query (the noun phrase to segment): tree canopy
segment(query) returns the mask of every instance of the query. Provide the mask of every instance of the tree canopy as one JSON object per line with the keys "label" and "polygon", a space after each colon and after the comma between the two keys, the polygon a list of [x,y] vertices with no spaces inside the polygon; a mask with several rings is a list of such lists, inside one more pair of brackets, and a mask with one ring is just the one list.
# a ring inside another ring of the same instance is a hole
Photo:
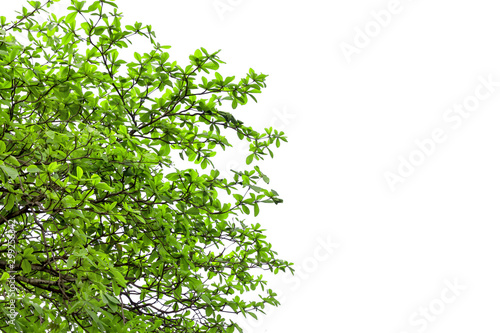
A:
{"label": "tree canopy", "polygon": [[[223,62],[216,53],[200,47],[189,58],[189,65],[184,68],[169,59],[168,46],[159,43],[151,26],[137,22],[131,25],[122,24],[123,16],[114,0],[89,2],[72,0],[64,16],[51,15],[43,21],[39,15],[58,0],[28,1],[13,20],[0,16],[0,229],[1,236],[0,281],[2,285],[0,329],[7,332],[242,332],[233,317],[256,316],[266,305],[277,306],[276,294],[268,288],[262,271],[280,272],[293,271],[291,263],[278,258],[260,224],[245,225],[245,215],[258,215],[261,203],[281,203],[278,193],[268,187],[269,179],[254,162],[272,154],[271,147],[287,140],[285,134],[270,127],[261,133],[236,118],[233,110],[244,105],[264,88],[266,76],[250,69],[243,78],[224,77],[216,71]],[[248,170],[236,171],[225,179],[217,169],[212,157],[231,146],[228,132],[249,143]],[[133,59],[124,59],[120,50],[133,46],[136,38],[146,41],[150,47],[146,52],[133,52]],[[22,43],[13,36],[13,32],[23,33],[29,42]],[[190,168],[175,167],[179,158],[190,164]]]}

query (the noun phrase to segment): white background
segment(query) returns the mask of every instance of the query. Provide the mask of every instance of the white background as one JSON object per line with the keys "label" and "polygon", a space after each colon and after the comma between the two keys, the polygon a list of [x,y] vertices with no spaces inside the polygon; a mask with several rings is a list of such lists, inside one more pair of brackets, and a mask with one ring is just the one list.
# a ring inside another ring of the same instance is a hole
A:
{"label": "white background", "polygon": [[[258,218],[249,218],[248,222],[258,222],[265,226],[269,240],[281,258],[294,262],[301,273],[295,276],[270,276],[270,285],[280,293],[282,306],[272,309],[257,322],[241,320],[247,332],[409,333],[420,332],[498,332],[500,307],[499,176],[499,129],[500,85],[493,86],[492,91],[460,124],[444,120],[447,110],[465,101],[474,102],[477,88],[484,96],[488,91],[481,85],[480,76],[500,83],[500,24],[498,3],[490,0],[461,1],[441,0],[362,1],[224,0],[169,1],[161,0],[117,1],[129,24],[138,21],[154,26],[159,41],[170,46],[171,59],[187,66],[189,54],[201,46],[212,52],[221,49],[220,58],[228,63],[218,71],[225,75],[244,76],[250,68],[269,75],[268,86],[257,98],[259,102],[238,108],[234,115],[257,128],[273,126],[286,132],[290,142],[275,150],[275,158],[258,163],[284,201],[281,205],[264,205]],[[424,157],[421,164],[391,189],[385,176],[388,171],[397,176],[402,158],[408,160],[411,156]],[[415,142],[429,140],[436,129],[443,131],[447,140],[435,144],[432,152],[424,156]],[[223,169],[243,167],[246,153],[237,149],[234,153],[221,156]],[[382,28],[371,13],[380,13],[388,8],[397,8]],[[18,2],[3,0],[1,15],[10,16]],[[358,52],[348,57],[342,50],[348,44]],[[358,31],[372,28],[364,40]],[[466,289],[449,290],[450,282]],[[136,45],[138,52],[148,51]]]}

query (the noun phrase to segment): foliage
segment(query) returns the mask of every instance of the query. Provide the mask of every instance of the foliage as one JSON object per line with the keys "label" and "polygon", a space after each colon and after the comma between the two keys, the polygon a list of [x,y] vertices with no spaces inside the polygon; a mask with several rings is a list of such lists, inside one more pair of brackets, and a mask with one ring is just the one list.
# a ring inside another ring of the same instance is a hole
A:
{"label": "foliage", "polygon": [[[233,332],[241,329],[227,314],[257,315],[267,304],[275,306],[279,303],[261,275],[255,275],[255,271],[293,271],[290,263],[277,258],[259,224],[247,226],[241,216],[259,213],[259,203],[282,203],[276,191],[257,186],[258,181],[270,182],[257,165],[228,179],[222,177],[212,160],[218,148],[232,147],[224,133],[232,133],[251,143],[247,164],[273,154],[270,147],[286,140],[284,133],[268,128],[262,134],[236,119],[230,110],[244,104],[264,87],[266,76],[252,70],[237,82],[234,77],[224,77],[216,71],[221,63],[217,52],[211,53],[201,47],[189,57],[190,64],[184,68],[169,59],[168,46],[159,44],[150,25],[122,25],[122,16],[113,0],[102,0],[89,3],[72,0],[65,16],[52,15],[39,23],[38,15],[54,4],[52,0],[44,3],[29,1],[12,23],[0,17],[0,226],[1,238],[0,281],[5,289],[0,304],[0,328],[6,332]],[[144,38],[152,50],[134,54],[135,61],[125,61],[119,52],[132,44],[132,38]],[[15,321],[8,317],[11,295],[17,295]],[[26,34],[29,45],[21,45],[11,34],[15,31]],[[193,167],[180,170],[174,165],[177,154]]]}

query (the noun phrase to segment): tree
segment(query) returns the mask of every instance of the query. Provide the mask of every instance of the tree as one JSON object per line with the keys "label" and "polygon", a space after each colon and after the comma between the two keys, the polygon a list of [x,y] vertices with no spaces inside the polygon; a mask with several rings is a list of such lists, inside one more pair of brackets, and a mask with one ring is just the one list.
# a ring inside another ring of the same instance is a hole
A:
{"label": "tree", "polygon": [[[270,147],[286,140],[284,133],[268,128],[262,134],[233,116],[232,109],[245,104],[265,87],[266,75],[251,70],[236,83],[234,76],[224,77],[216,71],[223,62],[217,55],[201,48],[189,57],[190,64],[184,68],[169,60],[168,47],[159,43],[151,26],[138,23],[122,26],[122,16],[113,0],[101,0],[90,3],[72,0],[64,17],[52,15],[44,22],[38,16],[57,0],[44,2],[29,1],[12,23],[0,17],[0,226],[1,238],[0,281],[3,286],[0,328],[6,332],[229,332],[242,329],[230,317],[238,314],[255,317],[266,305],[277,306],[276,293],[269,289],[260,271],[293,272],[292,264],[279,258],[268,242],[260,224],[245,225],[243,216],[251,214],[258,216],[260,203],[282,203],[277,192],[266,187],[270,179],[255,165],[244,171],[234,171],[229,179],[221,176],[213,161],[217,149],[231,147],[226,135],[233,133],[250,143],[247,165],[273,154]],[[146,38],[152,50],[134,54],[135,61],[120,58],[120,50],[133,45],[132,38]],[[175,165],[177,154],[193,167],[179,170]],[[15,31],[25,34],[29,41],[23,45],[11,34]]]}

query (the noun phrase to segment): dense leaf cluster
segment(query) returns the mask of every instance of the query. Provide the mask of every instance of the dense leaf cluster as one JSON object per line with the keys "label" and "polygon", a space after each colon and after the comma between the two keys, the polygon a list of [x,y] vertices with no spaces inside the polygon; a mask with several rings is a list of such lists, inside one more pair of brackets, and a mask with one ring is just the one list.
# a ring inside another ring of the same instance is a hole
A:
{"label": "dense leaf cluster", "polygon": [[[247,165],[272,153],[270,146],[287,140],[283,133],[269,128],[262,134],[237,119],[230,110],[244,104],[264,87],[266,76],[252,71],[238,81],[215,72],[222,62],[217,55],[201,48],[189,57],[190,65],[184,68],[169,60],[168,47],[157,43],[151,26],[138,24],[122,26],[122,16],[114,1],[72,1],[65,16],[39,21],[37,15],[53,4],[52,0],[44,3],[29,1],[12,23],[0,16],[0,269],[3,294],[0,298],[0,328],[6,332],[230,332],[240,328],[226,314],[257,315],[266,304],[278,305],[275,295],[256,270],[270,270],[275,273],[291,269],[291,264],[277,258],[260,225],[245,225],[239,216],[259,213],[259,203],[282,203],[276,191],[255,185],[261,180],[268,185],[269,180],[256,165],[248,171],[235,172],[232,179],[222,177],[212,161],[217,149],[231,146],[223,132],[233,131],[239,138],[251,142]],[[135,37],[144,37],[151,45],[150,52],[134,53],[135,62],[120,58],[120,50],[127,48]],[[173,161],[176,156],[194,164],[192,168],[178,169]],[[11,34],[15,31],[24,33],[30,43],[22,46]],[[8,306],[15,293],[17,315],[13,321]]]}

